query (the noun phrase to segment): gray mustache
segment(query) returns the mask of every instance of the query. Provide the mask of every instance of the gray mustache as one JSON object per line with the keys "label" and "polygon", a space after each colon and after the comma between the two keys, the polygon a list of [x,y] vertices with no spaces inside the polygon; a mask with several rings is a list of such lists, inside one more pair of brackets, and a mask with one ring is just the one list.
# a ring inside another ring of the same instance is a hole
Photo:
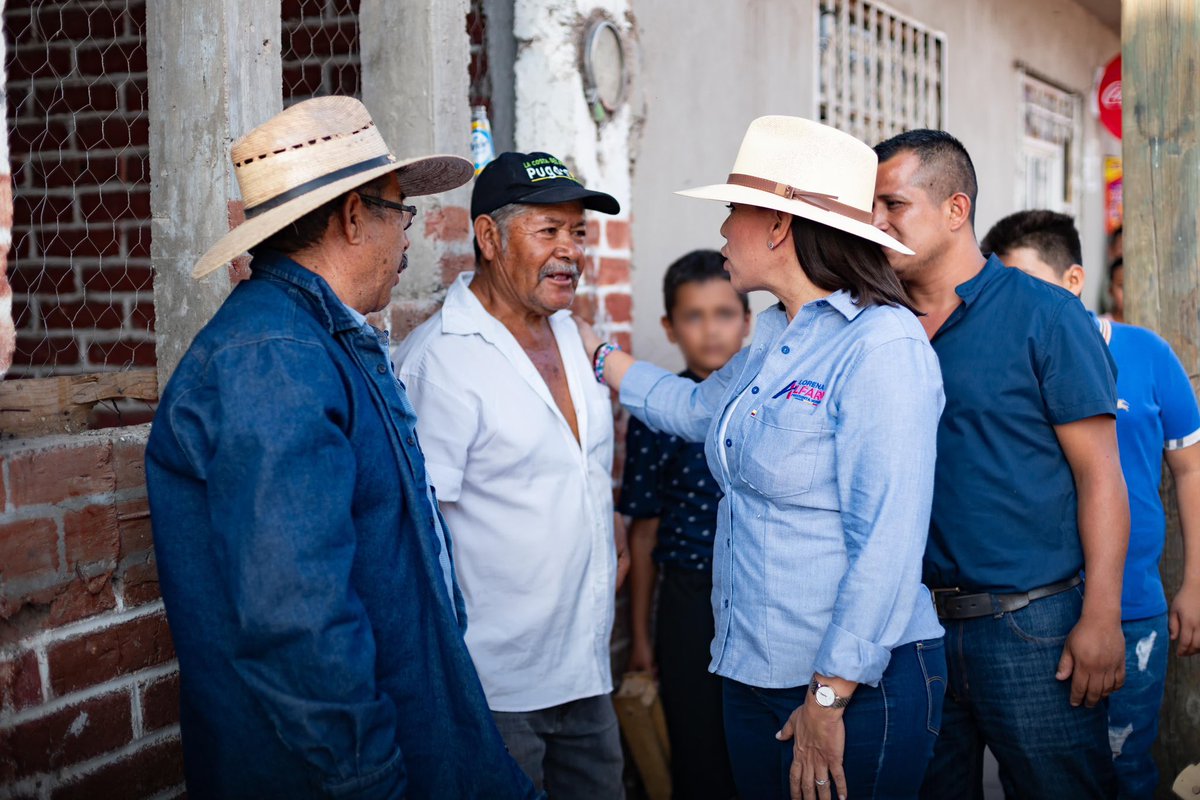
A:
{"label": "gray mustache", "polygon": [[549,265],[542,268],[539,272],[539,280],[550,276],[557,273],[568,272],[574,280],[578,280],[580,276],[580,271],[578,266],[574,264],[561,264],[557,265]]}

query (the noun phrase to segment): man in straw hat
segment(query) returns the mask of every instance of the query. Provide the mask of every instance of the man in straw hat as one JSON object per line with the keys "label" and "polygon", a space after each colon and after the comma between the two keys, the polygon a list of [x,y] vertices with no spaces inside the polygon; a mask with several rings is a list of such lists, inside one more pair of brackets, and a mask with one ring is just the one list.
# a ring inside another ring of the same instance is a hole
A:
{"label": "man in straw hat", "polygon": [[165,390],[147,449],[147,474],[161,588],[181,668],[181,727],[189,795],[196,798],[421,797],[523,798],[535,792],[503,747],[462,637],[467,619],[453,573],[449,540],[426,477],[411,404],[388,366],[385,335],[366,324],[364,315],[383,309],[404,265],[408,227],[417,210],[405,200],[454,188],[471,178],[471,162],[449,155],[399,161],[390,153],[362,104],[349,97],[324,97],[294,105],[233,144],[232,156],[248,219],[202,256],[193,274],[200,278],[249,248],[253,256],[251,279],[240,283],[192,344]]}
{"label": "man in straw hat", "polygon": [[[1104,698],[1124,682],[1124,650],[1121,623],[1122,571],[1129,534],[1129,508],[1118,455],[1115,421],[1117,402],[1111,357],[1093,322],[1075,297],[981,254],[973,230],[977,178],[963,144],[943,131],[920,130],[903,133],[879,145],[874,223],[916,251],[914,256],[888,250],[888,257],[923,316],[921,321],[939,358],[947,402],[939,426],[931,525],[923,572],[945,630],[949,680],[942,727],[922,793],[929,798],[980,797],[983,746],[995,753],[1011,795],[1024,798],[1092,798],[1116,796]],[[1086,592],[1079,575],[1086,566]]]}
{"label": "man in straw hat", "polygon": [[584,209],[616,214],[620,207],[612,196],[583,187],[564,163],[548,153],[500,154],[476,179],[471,205],[479,270],[461,275],[450,288],[442,309],[408,338],[395,357],[421,418],[439,423],[421,428],[431,477],[455,536],[456,565],[471,622],[466,639],[503,738],[516,759],[537,784],[559,798],[620,798],[623,761],[616,718],[609,694],[612,689],[609,651],[617,576],[612,493],[613,419],[607,392],[595,383],[569,311],[580,276],[585,234]]}

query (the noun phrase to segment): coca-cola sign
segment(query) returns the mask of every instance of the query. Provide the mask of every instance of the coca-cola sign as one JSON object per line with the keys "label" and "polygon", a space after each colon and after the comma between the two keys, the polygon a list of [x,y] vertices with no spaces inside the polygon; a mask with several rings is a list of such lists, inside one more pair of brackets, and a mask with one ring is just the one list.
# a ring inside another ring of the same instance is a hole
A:
{"label": "coca-cola sign", "polygon": [[1100,120],[1109,132],[1120,140],[1122,133],[1122,100],[1121,77],[1121,56],[1118,55],[1107,64],[1098,87],[1098,101]]}

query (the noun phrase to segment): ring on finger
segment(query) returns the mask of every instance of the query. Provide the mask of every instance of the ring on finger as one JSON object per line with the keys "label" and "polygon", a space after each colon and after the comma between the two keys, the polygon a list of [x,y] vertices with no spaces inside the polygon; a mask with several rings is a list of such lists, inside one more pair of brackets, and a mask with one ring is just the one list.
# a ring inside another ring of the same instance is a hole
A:
{"label": "ring on finger", "polygon": [[819,779],[815,781],[816,785],[821,786],[828,784],[828,780],[819,780]]}

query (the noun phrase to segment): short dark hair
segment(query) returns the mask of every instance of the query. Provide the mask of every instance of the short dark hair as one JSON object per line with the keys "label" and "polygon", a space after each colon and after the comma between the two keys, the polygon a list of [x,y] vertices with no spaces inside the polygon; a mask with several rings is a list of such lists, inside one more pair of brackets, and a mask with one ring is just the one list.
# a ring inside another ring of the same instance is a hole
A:
{"label": "short dark hair", "polygon": [[919,172],[925,188],[940,202],[957,193],[963,193],[969,197],[971,204],[969,219],[973,227],[978,187],[976,174],[970,155],[959,140],[945,131],[928,129],[914,129],[896,135],[876,145],[874,149],[881,164],[904,152],[911,152],[917,155],[922,166]]}
{"label": "short dark hair", "polygon": [[1073,265],[1082,265],[1082,253],[1079,234],[1071,216],[1048,210],[1026,210],[1011,214],[1002,219],[991,228],[981,242],[981,248],[984,252],[1009,253],[1018,248],[1027,247],[1036,251],[1042,261],[1053,268],[1060,277]]}
{"label": "short dark hair", "polygon": [[849,233],[793,215],[791,227],[797,255],[804,273],[813,284],[827,291],[847,290],[858,305],[889,305],[903,307],[918,315],[922,314],[912,304],[895,272],[890,265],[881,245]]}
{"label": "short dark hair", "polygon": [[1110,263],[1108,270],[1108,278],[1111,283],[1117,270],[1123,269],[1123,256],[1119,256]]}
{"label": "short dark hair", "polygon": [[[377,195],[388,188],[390,173],[379,177],[337,196],[297,219],[250,249],[252,257],[260,250],[272,250],[287,255],[293,254],[318,243],[324,235],[333,216],[340,211],[350,194],[362,191],[372,195]],[[377,216],[382,216],[386,209],[377,209],[371,206],[369,211]]]}
{"label": "short dark hair", "polygon": [[[701,283],[716,279],[730,280],[730,275],[724,268],[724,257],[717,251],[709,249],[699,249],[690,252],[679,258],[668,267],[663,280],[664,305],[666,315],[670,320],[677,302],[678,289],[682,286],[689,283]],[[749,312],[749,300],[745,293],[737,292],[745,313]]]}

